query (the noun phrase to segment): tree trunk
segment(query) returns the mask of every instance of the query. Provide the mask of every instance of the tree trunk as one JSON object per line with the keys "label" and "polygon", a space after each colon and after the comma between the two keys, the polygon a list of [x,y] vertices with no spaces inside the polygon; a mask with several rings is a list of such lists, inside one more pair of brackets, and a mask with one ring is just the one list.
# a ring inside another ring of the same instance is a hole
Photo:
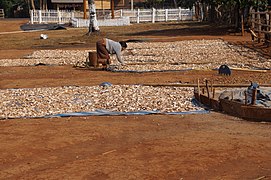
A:
{"label": "tree trunk", "polygon": [[41,9],[42,11],[43,0],[39,0],[40,11]]}
{"label": "tree trunk", "polygon": [[34,0],[30,0],[31,2],[32,11],[33,10],[35,10],[35,7]]}
{"label": "tree trunk", "polygon": [[236,12],[235,19],[235,26],[236,30],[239,30],[241,24],[241,20],[240,15],[241,15],[240,4],[238,1],[235,7],[235,14]]}
{"label": "tree trunk", "polygon": [[177,10],[178,6],[176,0],[173,0],[174,6]]}
{"label": "tree trunk", "polygon": [[99,31],[99,30],[96,14],[96,9],[94,0],[88,0],[89,12],[89,29],[87,35],[90,35],[91,33]]}
{"label": "tree trunk", "polygon": [[47,0],[43,0],[43,10],[47,10]]}

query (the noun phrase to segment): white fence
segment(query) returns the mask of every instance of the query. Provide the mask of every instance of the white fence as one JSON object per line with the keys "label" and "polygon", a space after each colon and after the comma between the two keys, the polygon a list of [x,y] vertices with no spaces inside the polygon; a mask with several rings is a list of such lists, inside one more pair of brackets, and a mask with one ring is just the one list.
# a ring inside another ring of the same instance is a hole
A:
{"label": "white fence", "polygon": [[30,13],[30,20],[31,24],[38,23],[40,24],[45,23],[58,23],[60,24],[69,23],[72,18],[79,18],[83,17],[83,12],[73,11],[48,10],[31,10]]}
{"label": "white fence", "polygon": [[120,16],[126,16],[130,17],[130,22],[133,23],[149,22],[156,23],[154,22],[173,21],[192,20],[193,20],[194,12],[192,8],[192,10],[188,9],[184,9],[180,8],[176,9],[156,9],[152,8],[154,9],[147,9],[127,10],[120,10]]}
{"label": "white fence", "polygon": [[[131,23],[152,22],[152,23],[166,21],[174,21],[193,20],[194,14],[194,8],[190,10],[191,9],[184,9],[180,8],[176,9],[156,9],[148,9],[126,10],[115,10],[114,15],[116,19],[125,17],[129,17]],[[82,19],[83,15],[83,12],[71,11],[66,11],[48,10],[49,11],[42,10],[32,11],[30,13],[30,18],[31,24],[36,23],[70,23],[72,19]],[[100,19],[106,20],[104,19],[111,19],[111,10],[104,10],[102,11],[97,11],[97,15],[98,23]]]}
{"label": "white fence", "polygon": [[[130,21],[129,17],[121,17],[123,18],[108,19],[98,20],[98,26],[123,26],[130,25]],[[89,27],[89,20],[87,19],[76,18],[72,18],[71,21],[72,26],[75,27]]]}
{"label": "white fence", "polygon": [[4,13],[4,9],[0,9],[0,18],[4,18],[5,17]]}

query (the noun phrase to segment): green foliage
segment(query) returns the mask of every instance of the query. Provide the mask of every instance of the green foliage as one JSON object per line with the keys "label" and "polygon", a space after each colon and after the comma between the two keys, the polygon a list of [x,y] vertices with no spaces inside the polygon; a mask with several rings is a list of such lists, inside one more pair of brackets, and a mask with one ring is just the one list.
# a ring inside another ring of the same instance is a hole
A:
{"label": "green foliage", "polygon": [[0,8],[3,9],[4,9],[6,18],[7,17],[28,17],[28,11],[29,7],[28,0],[0,0]]}
{"label": "green foliage", "polygon": [[181,7],[188,8],[192,8],[194,4],[195,4],[197,0],[179,0],[178,3],[179,6]]}

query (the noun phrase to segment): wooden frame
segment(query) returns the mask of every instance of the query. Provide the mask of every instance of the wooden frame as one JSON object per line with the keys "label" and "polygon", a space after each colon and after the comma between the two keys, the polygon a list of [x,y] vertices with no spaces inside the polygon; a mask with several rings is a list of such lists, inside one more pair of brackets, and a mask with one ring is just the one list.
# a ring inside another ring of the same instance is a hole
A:
{"label": "wooden frame", "polygon": [[258,12],[252,11],[251,14],[251,23],[250,34],[251,32],[253,42],[254,42],[254,38],[256,38],[258,43],[259,43],[262,41],[266,42],[269,47],[269,43],[271,43],[270,39],[271,35],[271,13],[270,11],[262,12]]}

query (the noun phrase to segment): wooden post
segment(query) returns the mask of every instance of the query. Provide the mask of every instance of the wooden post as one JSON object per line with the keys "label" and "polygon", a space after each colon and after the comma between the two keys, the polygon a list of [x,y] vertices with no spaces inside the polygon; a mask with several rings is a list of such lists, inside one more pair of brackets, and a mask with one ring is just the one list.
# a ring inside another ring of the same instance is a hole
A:
{"label": "wooden post", "polygon": [[199,78],[197,81],[197,89],[198,91],[199,101],[200,103],[200,95],[201,95],[200,91]]}
{"label": "wooden post", "polygon": [[115,18],[114,13],[114,0],[111,0],[111,14],[113,20]]}
{"label": "wooden post", "polygon": [[261,31],[261,19],[259,11],[258,11],[257,15],[258,29],[258,43],[260,43],[260,38],[261,40],[260,36],[261,38],[261,33],[260,35]]}
{"label": "wooden post", "polygon": [[83,4],[84,14],[83,18],[86,19],[87,19],[87,0],[83,0]]}
{"label": "wooden post", "polygon": [[209,102],[208,101],[209,105],[208,103],[209,107],[211,105],[210,94],[208,84],[208,80],[204,81],[206,82],[206,86],[207,94]]}
{"label": "wooden post", "polygon": [[252,105],[255,105],[256,104],[257,96],[257,88],[255,89],[253,89],[252,94]]}
{"label": "wooden post", "polygon": [[270,31],[270,15],[268,11],[266,14],[266,26],[267,24],[266,28],[267,26],[267,31]]}
{"label": "wooden post", "polygon": [[244,92],[245,96],[245,105],[247,105],[247,91]]}
{"label": "wooden post", "polygon": [[252,18],[251,21],[251,27],[250,32],[251,34],[252,42],[254,42],[254,39],[256,36],[255,32],[254,34],[255,30],[255,10],[252,10],[251,13],[252,14],[251,17]]}
{"label": "wooden post", "polygon": [[212,98],[215,98],[215,88],[213,88],[213,94]]}
{"label": "wooden post", "polygon": [[245,33],[244,30],[244,16],[242,12],[241,19],[241,25],[242,31],[242,35],[243,37]]}
{"label": "wooden post", "polygon": [[211,93],[213,90],[213,80],[211,80]]}
{"label": "wooden post", "polygon": [[253,31],[255,31],[255,10],[252,10],[251,15],[252,13],[252,22],[251,26]]}

